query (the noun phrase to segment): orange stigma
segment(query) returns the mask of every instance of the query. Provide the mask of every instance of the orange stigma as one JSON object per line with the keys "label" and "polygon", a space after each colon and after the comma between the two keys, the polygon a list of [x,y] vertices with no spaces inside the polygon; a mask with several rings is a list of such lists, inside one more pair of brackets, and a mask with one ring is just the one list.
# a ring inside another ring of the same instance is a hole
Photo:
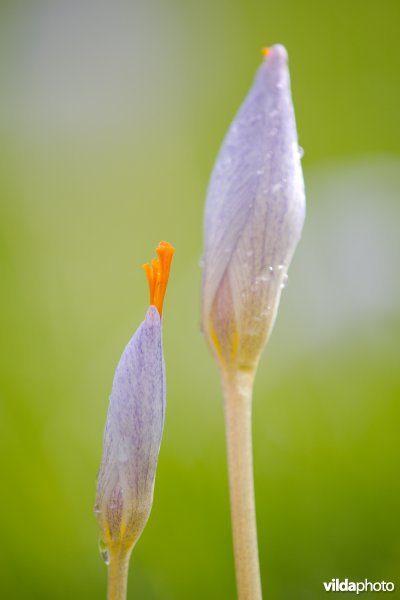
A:
{"label": "orange stigma", "polygon": [[266,47],[262,48],[261,52],[264,57],[267,57],[270,53],[270,48]]}
{"label": "orange stigma", "polygon": [[142,266],[146,274],[149,286],[150,296],[150,305],[155,305],[161,317],[164,298],[166,291],[174,248],[167,242],[161,241],[156,249],[158,259],[153,259],[152,263],[147,263]]}

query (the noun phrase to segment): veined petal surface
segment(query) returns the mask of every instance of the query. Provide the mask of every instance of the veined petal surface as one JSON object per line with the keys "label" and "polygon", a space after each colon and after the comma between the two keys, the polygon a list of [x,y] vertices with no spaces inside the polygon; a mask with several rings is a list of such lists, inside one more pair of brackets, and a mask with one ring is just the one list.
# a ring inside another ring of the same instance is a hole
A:
{"label": "veined petal surface", "polygon": [[98,479],[96,511],[101,531],[102,540],[106,545],[121,544],[129,545],[137,541],[147,521],[151,509],[158,456],[163,431],[166,393],[164,360],[163,355],[161,318],[155,306],[150,306],[145,319],[124,350],[115,373],[104,435],[103,455]]}
{"label": "veined petal surface", "polygon": [[283,46],[277,45],[271,48],[259,69],[248,95],[229,129],[217,159],[208,190],[204,226],[205,239],[202,308],[203,329],[220,361],[233,364],[240,368],[254,368],[273,324],[289,264],[300,237],[304,220],[305,208],[304,186],[287,62],[287,54]]}

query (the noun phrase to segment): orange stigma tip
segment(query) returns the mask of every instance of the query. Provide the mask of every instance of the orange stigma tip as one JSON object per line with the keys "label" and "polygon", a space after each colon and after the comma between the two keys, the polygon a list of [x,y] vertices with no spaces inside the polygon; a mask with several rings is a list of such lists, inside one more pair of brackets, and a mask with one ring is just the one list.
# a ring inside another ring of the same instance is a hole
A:
{"label": "orange stigma tip", "polygon": [[266,47],[263,47],[261,51],[263,56],[266,57],[270,54],[270,48]]}
{"label": "orange stigma tip", "polygon": [[168,242],[161,241],[156,249],[156,251],[158,258],[153,259],[152,263],[147,263],[142,266],[146,274],[149,286],[150,298],[150,305],[154,305],[157,309],[161,317],[162,314],[162,308],[168,282],[169,275],[174,249]]}

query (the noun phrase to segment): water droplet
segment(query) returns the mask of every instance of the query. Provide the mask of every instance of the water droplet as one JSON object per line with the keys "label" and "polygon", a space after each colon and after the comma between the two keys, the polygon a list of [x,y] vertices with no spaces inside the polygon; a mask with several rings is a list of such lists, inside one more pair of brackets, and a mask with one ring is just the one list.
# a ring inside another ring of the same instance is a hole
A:
{"label": "water droplet", "polygon": [[99,542],[99,550],[101,557],[106,565],[109,565],[109,554],[107,545],[104,543],[102,539],[100,539]]}
{"label": "water droplet", "polygon": [[300,145],[298,148],[299,157],[302,158],[304,155],[304,150]]}
{"label": "water droplet", "polygon": [[117,457],[119,463],[124,464],[128,461],[128,455],[126,451],[126,449],[123,443],[120,443],[118,446]]}
{"label": "water droplet", "polygon": [[259,114],[252,116],[251,120],[250,118],[250,123],[253,124],[260,122],[262,120],[262,116]]}
{"label": "water droplet", "polygon": [[271,308],[270,306],[267,306],[267,308],[261,312],[261,316],[263,320],[267,319],[269,317],[269,313]]}
{"label": "water droplet", "polygon": [[273,266],[269,266],[268,269],[272,274],[274,270]]}
{"label": "water droplet", "polygon": [[265,275],[263,275],[256,277],[255,282],[256,285],[258,285],[265,282],[269,281],[269,275],[263,274]]}
{"label": "water droplet", "polygon": [[278,270],[283,270],[284,269],[284,265],[283,264],[279,264],[281,265],[278,265]]}
{"label": "water droplet", "polygon": [[283,277],[281,285],[281,288],[285,288],[287,285],[288,280],[288,276],[286,273]]}
{"label": "water droplet", "polygon": [[281,182],[278,182],[273,185],[271,189],[272,193],[274,193],[279,192],[282,188],[283,186]]}

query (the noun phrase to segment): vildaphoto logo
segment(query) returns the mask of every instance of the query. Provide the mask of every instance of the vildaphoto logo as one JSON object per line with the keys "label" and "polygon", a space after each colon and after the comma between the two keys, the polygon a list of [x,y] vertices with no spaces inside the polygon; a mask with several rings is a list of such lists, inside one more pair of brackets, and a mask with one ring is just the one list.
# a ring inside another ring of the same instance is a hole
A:
{"label": "vildaphoto logo", "polygon": [[394,591],[395,587],[393,582],[388,582],[384,581],[378,582],[371,582],[366,579],[358,582],[350,581],[347,578],[342,581],[338,579],[333,579],[329,582],[323,582],[324,587],[326,592],[354,592],[357,594],[367,591],[381,592],[382,591],[389,592]]}

